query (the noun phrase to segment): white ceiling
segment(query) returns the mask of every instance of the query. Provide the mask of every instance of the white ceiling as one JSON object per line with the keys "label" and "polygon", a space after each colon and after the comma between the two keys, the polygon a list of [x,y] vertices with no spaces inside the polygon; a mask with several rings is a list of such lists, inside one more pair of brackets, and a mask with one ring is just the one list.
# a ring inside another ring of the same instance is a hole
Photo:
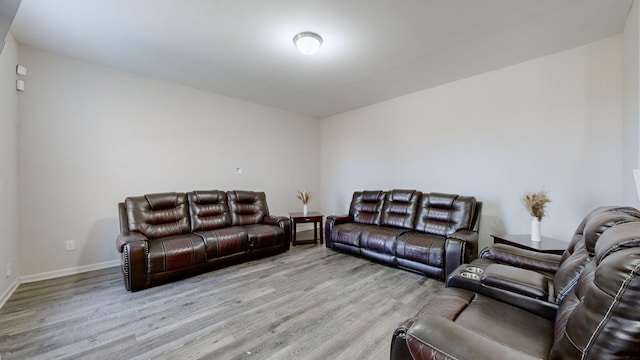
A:
{"label": "white ceiling", "polygon": [[[80,59],[241,99],[319,117],[324,117],[595,41],[621,33],[633,0],[23,0],[10,31],[19,43]],[[318,32],[325,40],[319,54],[310,57],[299,54],[292,44],[293,35],[302,31]]]}

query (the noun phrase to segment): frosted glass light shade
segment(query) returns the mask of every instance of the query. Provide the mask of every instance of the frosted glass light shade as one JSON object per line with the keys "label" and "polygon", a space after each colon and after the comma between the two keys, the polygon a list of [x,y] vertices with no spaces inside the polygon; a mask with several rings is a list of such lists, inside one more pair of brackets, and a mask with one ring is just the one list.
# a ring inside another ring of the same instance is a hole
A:
{"label": "frosted glass light shade", "polygon": [[299,52],[305,55],[312,55],[317,53],[323,41],[321,37],[317,34],[312,32],[302,32],[294,36],[293,42]]}

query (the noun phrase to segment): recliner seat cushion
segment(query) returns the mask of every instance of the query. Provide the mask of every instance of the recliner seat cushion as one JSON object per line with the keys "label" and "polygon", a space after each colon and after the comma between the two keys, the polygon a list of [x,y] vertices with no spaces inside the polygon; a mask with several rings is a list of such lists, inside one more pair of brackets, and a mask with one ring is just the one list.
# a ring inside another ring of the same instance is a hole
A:
{"label": "recliner seat cushion", "polygon": [[440,268],[444,268],[445,244],[445,238],[441,236],[427,234],[416,232],[406,232],[398,237],[396,247],[396,257],[405,259]]}
{"label": "recliner seat cushion", "polygon": [[246,252],[248,249],[248,236],[246,230],[242,227],[230,227],[220,229],[205,231],[195,232],[204,239],[206,249],[207,259],[213,259]]}
{"label": "recliner seat cushion", "polygon": [[148,274],[153,274],[187,268],[196,265],[205,264],[206,260],[205,246],[203,240],[198,236],[194,234],[188,234],[149,240],[149,249],[147,257],[148,267]]}
{"label": "recliner seat cushion", "polygon": [[[439,318],[445,319],[456,324],[456,329],[472,332],[521,352],[523,357],[530,356],[534,358],[546,359],[553,343],[553,339],[550,335],[553,331],[553,322],[542,318],[519,308],[507,305],[497,300],[462,289],[452,288],[445,288],[427,304],[423,308],[419,313],[416,321],[407,332],[407,344],[414,359],[439,359],[442,354],[437,352],[433,352],[427,339],[438,338],[448,338],[452,347],[456,347],[456,334],[442,333],[438,330],[434,331],[428,324],[433,320]],[[473,344],[464,344],[465,347],[473,347]],[[446,352],[446,348],[437,350]]]}
{"label": "recliner seat cushion", "polygon": [[385,227],[380,227],[377,226],[373,227],[366,227],[360,234],[360,248],[369,250],[390,255],[395,255],[397,237],[407,231],[406,229],[402,229]]}
{"label": "recliner seat cushion", "polygon": [[348,245],[356,247],[360,247],[361,239],[361,233],[364,231],[371,231],[379,227],[376,225],[368,225],[353,223],[346,223],[340,224],[332,228],[331,233],[331,237],[335,243],[339,243]]}
{"label": "recliner seat cushion", "polygon": [[284,242],[284,230],[279,227],[269,225],[257,224],[247,225],[242,227],[244,231],[246,231],[248,239],[248,244],[250,249],[261,249],[283,244]]}

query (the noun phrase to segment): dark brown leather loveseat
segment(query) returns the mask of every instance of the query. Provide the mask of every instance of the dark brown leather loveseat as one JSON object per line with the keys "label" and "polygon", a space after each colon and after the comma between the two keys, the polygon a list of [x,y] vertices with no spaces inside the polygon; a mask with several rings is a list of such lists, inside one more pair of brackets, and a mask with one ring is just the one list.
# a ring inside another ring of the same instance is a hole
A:
{"label": "dark brown leather loveseat", "polygon": [[265,192],[208,190],[185,193],[161,193],[127,198],[123,203],[119,203],[120,234],[116,241],[117,250],[121,253],[124,282],[127,290],[136,291],[178,278],[255,258],[288,250],[291,237],[290,222],[287,217],[270,217]]}
{"label": "dark brown leather loveseat", "polygon": [[482,204],[473,197],[439,193],[424,193],[414,190],[392,190],[386,192],[377,190],[354,192],[348,215],[342,216],[328,216],[325,225],[326,246],[333,249],[353,253],[390,265],[420,273],[434,278],[443,279],[460,265],[477,257],[477,248],[479,221]]}
{"label": "dark brown leather loveseat", "polygon": [[[621,216],[621,221],[608,223],[600,222],[602,232],[589,230],[589,224],[595,218],[587,219],[585,230],[585,248],[587,252],[594,251],[591,259],[576,261],[583,264],[577,268],[579,274],[570,290],[561,299],[555,316],[550,319],[542,315],[502,301],[498,298],[461,288],[447,287],[437,295],[414,317],[404,322],[394,333],[391,346],[391,359],[614,359],[640,359],[640,313],[637,308],[640,297],[640,222]],[[599,213],[594,216],[602,218],[612,215]]]}

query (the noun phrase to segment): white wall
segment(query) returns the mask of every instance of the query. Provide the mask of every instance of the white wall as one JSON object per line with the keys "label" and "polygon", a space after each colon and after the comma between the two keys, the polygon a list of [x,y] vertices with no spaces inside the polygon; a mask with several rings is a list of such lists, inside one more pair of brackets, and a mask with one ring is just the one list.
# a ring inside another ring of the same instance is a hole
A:
{"label": "white wall", "polygon": [[[295,197],[297,189],[307,189],[316,195],[319,190],[319,120],[305,116],[123,72],[27,47],[20,46],[20,61],[29,70],[25,91],[19,98],[20,256],[22,275],[32,275],[118,260],[114,239],[118,232],[117,203],[127,196],[156,192],[202,189],[241,189],[266,191],[271,214],[286,215],[290,211],[300,211],[301,205]],[[66,240],[76,240],[76,251],[65,251]],[[235,167],[242,167],[244,175],[234,175]]]}
{"label": "white wall", "polygon": [[[0,196],[0,307],[17,284],[18,274],[17,270],[18,264],[18,219],[17,215],[18,203],[17,166],[17,126],[18,120],[16,82],[16,68],[18,56],[18,50],[17,45],[11,34],[7,34],[6,43],[0,55]],[[12,268],[12,275],[7,278],[6,269],[8,263]]]}
{"label": "white wall", "polygon": [[639,88],[640,78],[640,28],[639,21],[640,7],[635,0],[626,22],[623,34],[623,84],[624,94],[623,101],[624,139],[623,137],[624,151],[623,186],[625,193],[625,198],[629,198],[634,199],[633,205],[640,207],[640,203],[632,175],[632,170],[640,167],[639,143],[640,137],[640,92]]}
{"label": "white wall", "polygon": [[545,187],[552,200],[542,226],[543,235],[568,240],[583,215],[596,206],[604,204],[626,204],[633,200],[622,196],[622,38],[618,36],[602,41],[394,99],[321,120],[321,187],[324,211],[329,214],[346,213],[354,190],[406,188],[476,196],[484,205],[481,227],[481,247],[489,244],[491,233],[530,233],[530,218],[520,201],[522,194]]}

